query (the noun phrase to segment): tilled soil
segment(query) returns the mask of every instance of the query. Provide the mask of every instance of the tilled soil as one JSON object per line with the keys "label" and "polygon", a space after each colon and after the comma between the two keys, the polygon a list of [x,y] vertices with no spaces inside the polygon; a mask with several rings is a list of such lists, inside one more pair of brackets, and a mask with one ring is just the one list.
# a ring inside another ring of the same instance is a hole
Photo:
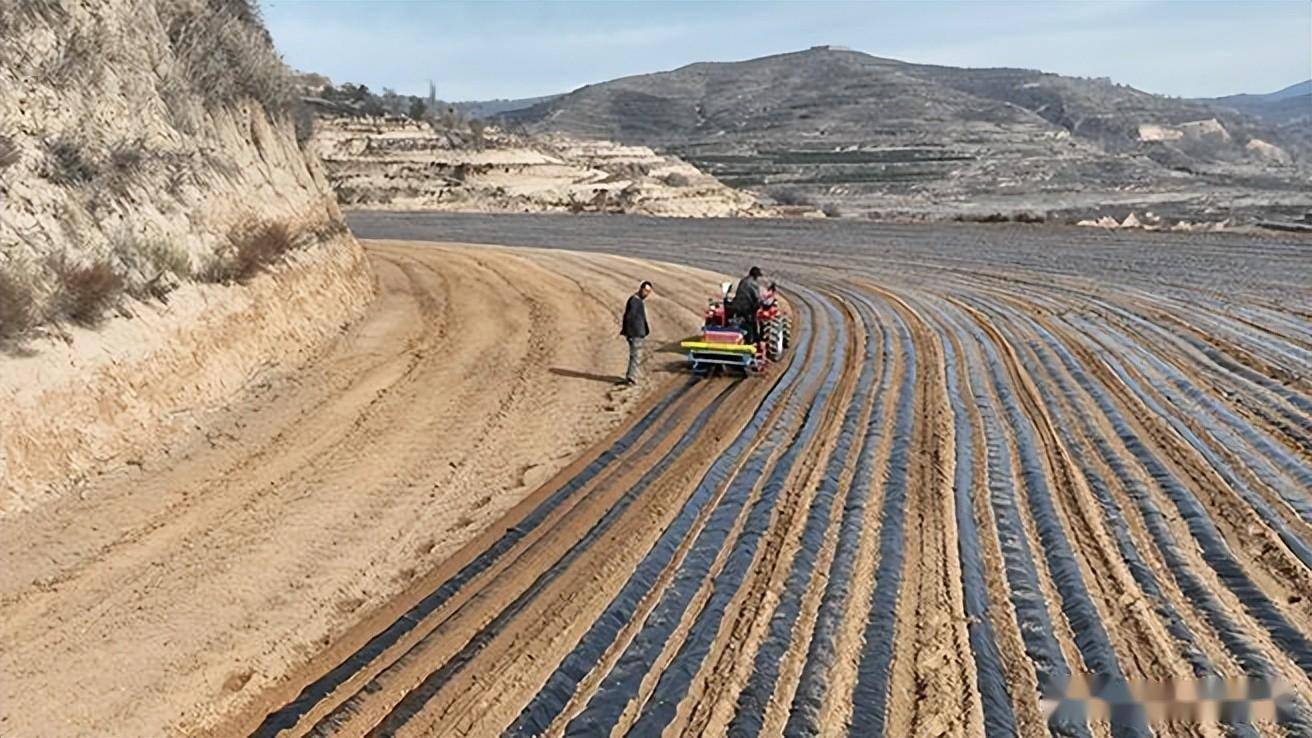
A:
{"label": "tilled soil", "polygon": [[[1310,735],[1312,724],[1312,250],[1298,241],[1113,234],[1022,228],[901,228],[858,224],[362,214],[352,224],[363,237],[436,238],[614,251],[737,273],[754,261],[780,277],[798,326],[790,359],[759,379],[677,379],[636,409],[630,420],[457,550],[428,560],[406,590],[300,659],[260,660],[258,648],[313,626],[300,598],[221,643],[187,643],[191,655],[226,649],[234,669],[262,662],[260,691],[245,701],[201,700],[220,735],[521,736],[785,735],[970,736]],[[1288,696],[1217,717],[1219,694],[1200,703],[1214,714],[1170,714],[1124,697],[1148,684],[1186,688],[1229,677],[1230,698],[1274,681]],[[328,530],[282,547],[306,574],[354,584],[416,555],[410,550],[351,568],[330,554]],[[388,536],[411,521],[382,518],[336,526],[336,535]],[[1053,704],[1083,682],[1104,683],[1111,719],[1099,705]],[[232,563],[231,576],[259,577],[281,566],[269,548]],[[64,640],[97,622],[80,612],[61,627]],[[397,428],[389,444],[416,443],[412,428]],[[214,593],[199,591],[190,606],[214,607]],[[558,258],[595,269],[590,258],[563,252]],[[385,475],[356,457],[342,466]],[[50,664],[32,648],[25,663]]]}
{"label": "tilled soil", "polygon": [[15,737],[188,735],[250,701],[445,560],[632,413],[682,379],[661,367],[679,357],[653,352],[651,382],[633,390],[612,384],[628,357],[618,333],[618,311],[641,278],[654,278],[662,289],[649,304],[655,349],[699,323],[699,307],[718,277],[678,267],[652,267],[621,257],[382,243],[368,245],[381,293],[368,315],[297,375],[268,378],[237,406],[212,413],[189,440],[87,483],[77,494],[0,521],[0,736]]}
{"label": "tilled soil", "polygon": [[[761,381],[707,380],[680,385],[607,445],[596,447],[377,618],[364,625],[224,729],[252,735],[754,736],[759,735],[1304,735],[1312,733],[1312,373],[1312,254],[1300,242],[1112,236],[1083,239],[1066,230],[841,228],[792,223],[655,223],[638,219],[483,218],[361,215],[354,225],[366,235],[421,236],[425,230],[465,239],[605,249],[735,271],[755,260],[781,276],[799,322],[793,356]],[[1171,713],[1136,690],[1170,686],[1183,698],[1213,678],[1230,690]],[[1053,704],[1083,683],[1105,683],[1094,703]],[[1219,698],[1253,697],[1237,713]],[[1287,696],[1269,701],[1261,689],[1272,682]]]}

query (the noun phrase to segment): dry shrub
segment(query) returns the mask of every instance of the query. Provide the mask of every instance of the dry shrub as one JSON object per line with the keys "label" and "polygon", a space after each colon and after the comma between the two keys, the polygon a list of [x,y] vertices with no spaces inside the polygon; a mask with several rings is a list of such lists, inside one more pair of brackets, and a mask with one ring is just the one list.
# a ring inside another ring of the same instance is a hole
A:
{"label": "dry shrub", "polygon": [[36,304],[35,289],[27,275],[16,270],[0,271],[0,339],[9,339],[21,335],[34,326],[36,318]]}
{"label": "dry shrub", "polygon": [[125,284],[122,277],[107,260],[97,260],[87,264],[74,263],[62,256],[51,260],[50,267],[57,280],[54,303],[58,316],[67,318],[82,325],[93,325],[98,322],[106,310],[113,305],[124,290]]}
{"label": "dry shrub", "polygon": [[664,176],[662,181],[668,186],[673,187],[686,187],[690,185],[691,181],[688,176],[678,172],[673,172]]}
{"label": "dry shrub", "polygon": [[328,241],[348,233],[349,229],[344,220],[337,214],[326,210],[306,223],[301,230],[303,236],[307,237],[316,242]]}
{"label": "dry shrub", "polygon": [[250,218],[235,225],[228,233],[226,245],[198,271],[197,276],[203,281],[217,283],[246,282],[302,244],[304,234],[284,221],[275,221]]}
{"label": "dry shrub", "polygon": [[21,159],[21,152],[16,143],[8,136],[0,134],[0,172],[17,164]]}
{"label": "dry shrub", "polygon": [[314,112],[309,106],[298,101],[293,110],[293,121],[295,138],[299,146],[303,149],[313,137],[316,129],[316,120]]}
{"label": "dry shrub", "polygon": [[297,233],[284,221],[267,221],[246,224],[238,228],[230,237],[234,248],[237,280],[249,279],[269,265],[278,261],[297,246]]}
{"label": "dry shrub", "polygon": [[181,245],[158,238],[141,237],[124,230],[112,236],[109,243],[110,254],[126,284],[126,292],[142,301],[152,298],[166,302],[167,295],[179,286],[181,281],[192,278],[193,272],[189,255]]}
{"label": "dry shrub", "polygon": [[45,173],[47,179],[57,184],[71,187],[85,184],[94,180],[100,174],[100,163],[88,152],[85,143],[67,135],[60,135],[49,142],[47,149],[49,157]]}
{"label": "dry shrub", "polygon": [[827,217],[832,218],[838,218],[842,216],[842,212],[838,205],[830,203],[825,205],[822,209],[823,214]]}
{"label": "dry shrub", "polygon": [[796,189],[780,189],[769,193],[771,198],[779,205],[788,206],[797,206],[816,207],[815,201]]}
{"label": "dry shrub", "polygon": [[108,165],[109,172],[119,177],[126,178],[134,176],[143,168],[147,157],[144,141],[138,137],[137,139],[125,140],[120,141],[111,146],[110,151]]}

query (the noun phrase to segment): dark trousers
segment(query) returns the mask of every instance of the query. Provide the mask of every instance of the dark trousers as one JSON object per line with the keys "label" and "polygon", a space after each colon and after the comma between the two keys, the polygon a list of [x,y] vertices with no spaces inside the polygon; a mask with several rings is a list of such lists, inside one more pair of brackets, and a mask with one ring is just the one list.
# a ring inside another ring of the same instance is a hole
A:
{"label": "dark trousers", "polygon": [[756,310],[745,313],[735,313],[734,318],[739,321],[745,332],[745,344],[756,344],[760,339],[760,332],[758,323],[756,319]]}

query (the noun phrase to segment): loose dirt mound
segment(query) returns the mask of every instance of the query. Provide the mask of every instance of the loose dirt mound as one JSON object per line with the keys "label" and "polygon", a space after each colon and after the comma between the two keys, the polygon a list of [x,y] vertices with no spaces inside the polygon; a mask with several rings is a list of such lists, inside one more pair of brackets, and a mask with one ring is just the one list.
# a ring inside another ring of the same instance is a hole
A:
{"label": "loose dirt mound", "polygon": [[[238,404],[189,419],[194,431],[185,440],[121,461],[111,473],[85,480],[78,492],[0,521],[0,701],[4,736],[144,735],[189,732],[247,701],[473,537],[643,403],[669,376],[658,372],[643,389],[618,389],[611,382],[626,360],[616,312],[640,279],[652,279],[658,290],[649,307],[655,350],[699,322],[694,311],[719,278],[710,274],[623,258],[380,242],[370,252],[382,292],[371,311],[300,373],[258,378]],[[650,359],[657,370],[675,357],[657,352]],[[78,416],[94,427],[95,415]]]}

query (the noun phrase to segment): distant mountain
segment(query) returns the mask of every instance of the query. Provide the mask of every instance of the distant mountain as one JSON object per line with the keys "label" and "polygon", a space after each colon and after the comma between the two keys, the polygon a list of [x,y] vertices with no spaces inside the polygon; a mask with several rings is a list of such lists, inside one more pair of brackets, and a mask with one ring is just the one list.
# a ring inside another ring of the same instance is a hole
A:
{"label": "distant mountain", "polygon": [[794,197],[797,193],[871,210],[937,215],[960,209],[1087,210],[1098,203],[1169,199],[1174,191],[1185,199],[1214,196],[1225,187],[1287,191],[1304,186],[1297,175],[1312,158],[1312,143],[1229,106],[1153,95],[1103,79],[1072,78],[1026,69],[969,69],[908,63],[832,47],[815,47],[809,50],[732,63],[703,63],[591,85],[500,117],[532,129],[651,145],[683,157],[727,183]]}
{"label": "distant mountain", "polygon": [[1239,94],[1216,98],[1206,101],[1211,103],[1245,113],[1272,123],[1285,124],[1297,121],[1307,122],[1312,121],[1312,79],[1289,86],[1276,92],[1264,94]]}
{"label": "distant mountain", "polygon": [[517,99],[500,99],[456,102],[451,104],[456,110],[470,117],[478,119],[485,119],[524,109],[556,99],[561,95],[550,95],[538,97]]}
{"label": "distant mountain", "polygon": [[1275,92],[1263,94],[1240,94],[1214,98],[1218,102],[1235,102],[1264,101],[1271,102],[1304,96],[1312,95],[1312,79],[1296,83]]}

